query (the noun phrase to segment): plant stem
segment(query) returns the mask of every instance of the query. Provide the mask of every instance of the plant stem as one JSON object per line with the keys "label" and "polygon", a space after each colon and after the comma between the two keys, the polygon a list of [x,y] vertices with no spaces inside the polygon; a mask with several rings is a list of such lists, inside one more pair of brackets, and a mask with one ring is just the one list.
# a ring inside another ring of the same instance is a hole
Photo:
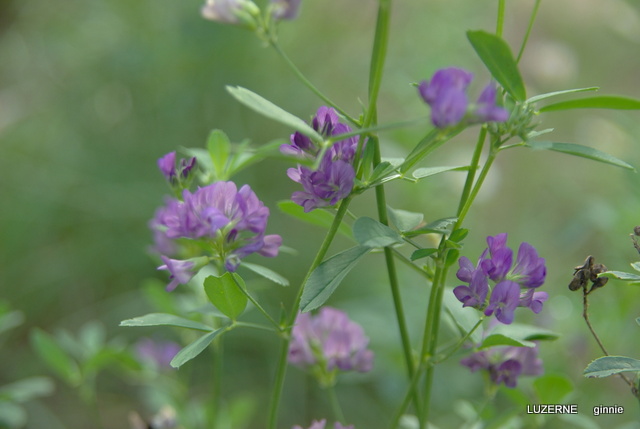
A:
{"label": "plant stem", "polygon": [[346,421],[336,393],[335,386],[331,385],[326,388],[327,393],[329,398],[335,419],[341,423],[346,424]]}
{"label": "plant stem", "polygon": [[282,328],[269,314],[251,295],[248,291],[239,284],[235,276],[235,275],[230,276],[233,278],[235,284],[238,288],[248,299],[265,317],[278,331],[282,331]]}
{"label": "plant stem", "polygon": [[327,104],[332,107],[354,125],[359,126],[361,123],[352,117],[331,100],[314,85],[310,82],[282,49],[276,40],[270,39],[269,42],[270,44],[302,83],[317,96]]}
{"label": "plant stem", "polygon": [[533,25],[535,21],[540,4],[541,0],[536,0],[529,22],[525,35],[518,54],[516,59],[516,63],[520,63],[519,62],[522,56],[530,35]]}
{"label": "plant stem", "polygon": [[304,286],[314,270],[318,267],[326,255],[331,244],[346,213],[353,196],[347,196],[341,203],[329,230],[326,235],[324,240],[305,276],[298,290],[287,324],[282,330],[283,338],[276,373],[276,377],[269,410],[267,429],[276,429],[279,406],[286,374],[288,353],[291,337],[290,332],[297,316]]}
{"label": "plant stem", "polygon": [[505,0],[499,0],[497,19],[496,30],[496,35],[500,37],[502,37],[504,24],[505,8]]}

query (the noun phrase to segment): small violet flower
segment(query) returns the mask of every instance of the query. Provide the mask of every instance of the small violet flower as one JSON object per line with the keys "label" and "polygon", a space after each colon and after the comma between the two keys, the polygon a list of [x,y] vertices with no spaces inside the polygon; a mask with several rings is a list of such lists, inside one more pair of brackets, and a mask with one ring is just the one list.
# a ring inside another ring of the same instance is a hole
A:
{"label": "small violet flower", "polygon": [[[308,137],[296,131],[290,138],[290,144],[284,144],[280,146],[281,153],[319,163],[316,171],[304,166],[289,169],[287,173],[292,180],[302,185],[304,191],[295,191],[291,199],[297,204],[303,207],[306,213],[320,207],[327,207],[332,206],[349,195],[353,188],[355,177],[355,171],[352,164],[356,154],[359,139],[355,136],[335,142],[331,147],[327,149],[319,162],[318,158],[323,153],[322,149]],[[337,113],[334,109],[324,106],[319,108],[312,122],[312,127],[325,138],[350,132],[351,128],[347,125],[340,122]]]}
{"label": "small violet flower", "polygon": [[201,11],[202,16],[208,20],[229,24],[243,24],[250,28],[255,28],[257,24],[256,18],[260,13],[258,6],[250,0],[207,0]]}
{"label": "small violet flower", "polygon": [[[150,223],[156,243],[156,250],[174,255],[177,250],[176,240],[183,239],[195,240],[209,250],[213,259],[223,261],[228,271],[235,271],[241,260],[252,253],[257,253],[266,257],[276,257],[283,240],[279,235],[265,235],[269,211],[247,184],[238,190],[234,182],[216,182],[192,192],[183,189],[182,200],[168,199],[163,207],[158,210]],[[170,271],[172,280],[167,289],[172,291],[177,285],[188,282],[210,257],[195,258],[184,261],[171,259],[163,254],[164,265],[159,268]]]}
{"label": "small violet flower", "polygon": [[196,164],[196,158],[194,157],[187,159],[181,159],[177,167],[176,164],[176,151],[169,153],[158,159],[157,164],[159,169],[171,186],[175,186],[185,182],[187,186],[190,182],[192,169]]}
{"label": "small violet flower", "polygon": [[136,343],[136,353],[141,360],[153,362],[154,365],[159,368],[171,368],[170,363],[171,361],[180,350],[181,348],[177,343],[171,342],[163,342],[155,341],[149,338],[143,338]]}
{"label": "small violet flower", "polygon": [[[313,421],[311,426],[307,429],[325,429],[326,423],[326,419],[321,419],[323,420],[317,420]],[[334,427],[334,429],[354,429],[354,425],[343,425],[339,422],[335,422]],[[302,426],[296,425],[291,429],[304,429]]]}
{"label": "small violet flower", "polygon": [[288,359],[290,363],[305,368],[314,368],[327,379],[321,381],[330,385],[337,370],[367,372],[373,368],[373,352],[367,349],[369,341],[360,325],[350,320],[345,312],[329,307],[323,307],[316,316],[306,313],[299,314],[292,332],[292,339]]}
{"label": "small violet flower", "polygon": [[473,372],[480,370],[488,371],[491,380],[494,384],[498,385],[502,383],[511,388],[515,388],[517,384],[517,380],[519,376],[538,376],[544,373],[541,359],[538,358],[538,344],[534,347],[495,347],[479,351],[466,358],[461,360],[461,364],[468,367]]}
{"label": "small violet flower", "polygon": [[271,4],[272,10],[271,14],[274,19],[279,20],[290,20],[295,19],[298,15],[301,0],[271,0]]}
{"label": "small violet flower", "polygon": [[431,118],[434,125],[439,128],[445,128],[457,125],[468,115],[468,123],[503,122],[507,120],[510,114],[504,109],[496,105],[496,87],[492,84],[488,85],[483,91],[474,107],[470,107],[466,91],[473,78],[473,74],[461,68],[452,67],[437,70],[430,81],[422,81],[418,87],[418,91],[423,100],[431,107]]}
{"label": "small violet flower", "polygon": [[[453,291],[457,299],[463,303],[463,307],[469,306],[483,311],[488,316],[495,315],[498,321],[507,324],[513,323],[514,312],[517,307],[527,307],[537,314],[542,310],[543,304],[548,298],[548,293],[534,290],[544,283],[546,276],[546,267],[544,258],[539,257],[537,252],[533,246],[527,243],[522,243],[519,248],[515,263],[513,259],[513,251],[507,245],[507,233],[487,237],[488,247],[482,254],[476,268],[466,256],[459,259],[458,279],[468,284],[456,287]],[[489,296],[489,279],[496,283]]]}

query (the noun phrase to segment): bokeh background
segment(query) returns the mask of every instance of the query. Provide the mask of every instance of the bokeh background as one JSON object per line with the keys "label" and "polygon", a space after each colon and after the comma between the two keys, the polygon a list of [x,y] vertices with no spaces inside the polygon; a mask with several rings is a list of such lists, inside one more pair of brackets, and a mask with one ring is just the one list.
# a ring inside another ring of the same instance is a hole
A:
{"label": "bokeh background", "polygon": [[[76,336],[85,323],[98,320],[109,337],[132,343],[146,334],[179,339],[168,330],[146,331],[119,328],[118,321],[154,310],[143,291],[152,279],[164,280],[146,251],[151,241],[147,223],[168,189],[156,168],[156,158],[179,147],[203,147],[210,129],[221,128],[236,142],[248,138],[257,145],[287,137],[290,131],[239,105],[223,88],[228,84],[248,87],[306,120],[321,103],[299,83],[273,51],[265,47],[248,31],[201,20],[198,1],[3,0],[0,4],[0,262],[0,296],[5,305],[24,314],[23,323],[0,337],[0,385],[35,375],[53,375],[32,350],[28,336],[35,326],[52,333],[64,330]],[[462,253],[473,259],[483,250],[485,236],[508,231],[512,245],[527,240],[547,259],[549,303],[535,322],[560,333],[561,338],[540,348],[547,372],[568,376],[575,388],[567,403],[576,403],[588,418],[594,405],[623,405],[625,415],[592,418],[580,424],[546,420],[543,427],[640,427],[638,406],[620,379],[583,379],[581,370],[600,354],[581,319],[581,298],[566,289],[574,268],[590,253],[611,269],[626,270],[638,257],[628,235],[640,221],[640,179],[636,173],[556,153],[518,149],[501,154],[467,221],[471,232]],[[640,7],[636,1],[561,0],[543,3],[521,66],[529,95],[576,87],[601,86],[601,94],[622,94],[640,98]],[[428,114],[411,84],[428,77],[437,69],[454,64],[474,71],[477,79],[472,91],[479,91],[489,76],[466,40],[466,29],[494,29],[497,1],[403,0],[395,3],[388,60],[379,105],[379,122],[391,122]],[[357,116],[365,99],[376,1],[304,1],[299,19],[281,24],[280,39],[284,48],[307,77],[345,109]],[[406,388],[392,307],[379,254],[371,255],[349,277],[329,303],[346,310],[368,330],[378,360],[372,375],[347,377],[338,389],[349,419],[362,428],[381,428]],[[139,383],[114,370],[97,377],[100,423],[79,397],[77,390],[56,379],[55,394],[26,403],[29,428],[125,428],[132,410],[146,416],[153,412]],[[287,161],[271,158],[236,177],[237,183],[248,183],[272,210],[269,231],[283,235],[285,244],[298,250],[298,255],[285,254],[267,264],[299,284],[324,232],[292,220],[275,208],[296,188],[286,175]],[[247,428],[261,428],[278,348],[269,336],[251,333],[229,336],[224,382],[231,401],[240,397]],[[541,115],[542,128],[554,128],[553,140],[590,145],[640,167],[640,112],[584,110]],[[612,281],[591,299],[592,321],[612,353],[639,358],[640,289]],[[415,184],[393,183],[387,189],[390,206],[424,213],[427,221],[453,215],[463,178],[455,172]],[[459,356],[439,370],[434,401],[439,428],[456,427],[463,406],[458,399],[481,403],[482,378],[458,366]],[[309,379],[295,368],[289,371],[282,418],[283,427],[321,417],[328,407]],[[403,272],[403,290],[416,344],[423,321],[427,291],[420,279]],[[521,42],[534,1],[508,1],[504,38],[516,49]],[[397,156],[407,151],[427,129],[426,125],[382,133],[383,156]],[[424,166],[465,164],[475,140],[471,132],[439,150]],[[294,291],[258,282],[256,292],[276,314],[281,300],[289,302]],[[372,212],[373,202],[367,195],[353,209],[359,216]],[[205,358],[193,362],[192,373],[208,370]],[[207,391],[194,376],[193,397]],[[520,428],[541,423],[522,415]],[[349,242],[337,240],[332,252],[345,248]]]}

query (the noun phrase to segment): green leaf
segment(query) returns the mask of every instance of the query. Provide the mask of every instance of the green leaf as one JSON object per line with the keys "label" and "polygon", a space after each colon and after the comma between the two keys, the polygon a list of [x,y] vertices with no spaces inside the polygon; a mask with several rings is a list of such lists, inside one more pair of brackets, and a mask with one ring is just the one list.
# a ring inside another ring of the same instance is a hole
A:
{"label": "green leaf", "polygon": [[310,126],[301,119],[295,116],[269,101],[257,94],[243,87],[237,87],[227,86],[226,89],[234,98],[246,106],[267,117],[281,123],[294,129],[309,137],[314,141],[319,142],[323,141],[323,137]]}
{"label": "green leaf", "polygon": [[633,269],[637,271],[640,271],[640,262],[635,262],[630,264]]}
{"label": "green leaf", "polygon": [[449,241],[451,241],[455,243],[460,243],[468,235],[469,231],[468,229],[463,228],[459,228],[452,232],[449,238]]}
{"label": "green leaf", "polygon": [[204,280],[204,289],[211,303],[230,319],[235,320],[243,312],[246,307],[248,300],[247,296],[240,288],[245,289],[245,285],[243,279],[235,273],[226,272],[221,277],[209,276]]}
{"label": "green leaf", "polygon": [[203,331],[212,331],[213,328],[201,323],[170,314],[162,313],[151,313],[146,315],[130,319],[124,320],[120,322],[120,326],[131,327],[167,326],[181,327],[191,329]]}
{"label": "green leaf", "polygon": [[581,88],[565,90],[551,92],[531,97],[527,99],[527,103],[534,103],[541,100],[557,96],[562,95],[573,93],[592,91],[597,91],[600,87],[588,87],[586,88]]}
{"label": "green leaf", "polygon": [[282,286],[289,286],[290,282],[286,278],[274,271],[266,267],[256,264],[244,262],[241,262],[241,266],[246,268],[255,273],[273,282]]}
{"label": "green leaf", "polygon": [[514,323],[509,325],[499,325],[494,328],[491,333],[494,334],[500,334],[519,341],[536,341],[555,340],[559,338],[559,334],[549,330],[530,325]]}
{"label": "green leaf", "polygon": [[423,258],[428,257],[434,254],[439,250],[435,248],[425,248],[423,249],[419,249],[413,252],[410,258],[413,261]]}
{"label": "green leaf", "polygon": [[32,347],[43,361],[59,376],[68,383],[73,386],[77,386],[80,382],[82,377],[77,364],[49,334],[37,328],[31,331],[31,343]]}
{"label": "green leaf", "polygon": [[635,168],[629,164],[613,156],[606,153],[590,147],[577,144],[552,142],[546,141],[528,141],[526,146],[536,150],[544,149],[545,150],[550,150],[584,158],[636,171]]}
{"label": "green leaf", "polygon": [[623,372],[640,372],[640,360],[622,356],[604,356],[593,361],[586,367],[583,373],[585,377],[594,378],[600,378]]}
{"label": "green leaf", "polygon": [[402,232],[408,231],[414,229],[422,223],[424,216],[422,213],[409,212],[404,210],[394,209],[388,205],[387,207],[388,214],[391,221],[396,228]]}
{"label": "green leaf", "polygon": [[179,351],[169,364],[174,368],[178,368],[190,360],[194,358],[207,348],[212,341],[225,329],[222,328],[205,334],[190,344]]}
{"label": "green leaf", "polygon": [[467,34],[468,39],[478,55],[497,82],[517,101],[524,101],[526,97],[525,87],[516,62],[508,45],[502,38],[494,34],[483,31],[468,31]]}
{"label": "green leaf", "polygon": [[357,219],[353,225],[353,236],[360,245],[371,248],[378,248],[388,246],[402,242],[402,237],[396,232],[387,226],[369,217],[362,217]]}
{"label": "green leaf", "polygon": [[231,150],[231,143],[227,135],[222,130],[214,129],[209,135],[207,145],[208,152],[212,161],[216,177],[220,180],[224,180],[228,178],[225,171]]}
{"label": "green leaf", "polygon": [[0,428],[7,429],[17,429],[22,428],[26,425],[27,421],[27,416],[26,412],[24,408],[12,402],[8,402],[0,401]]}
{"label": "green leaf", "polygon": [[561,404],[566,397],[574,390],[572,382],[565,375],[550,374],[546,374],[539,377],[534,381],[533,386],[539,401],[539,403],[548,404]]}
{"label": "green leaf", "polygon": [[300,304],[300,311],[307,312],[319,307],[327,300],[339,285],[344,278],[359,261],[363,257],[370,252],[371,248],[366,246],[357,246],[337,254],[323,262],[314,270],[305,285]]}
{"label": "green leaf", "polygon": [[640,283],[640,275],[618,271],[608,271],[598,275],[599,277],[603,277],[614,278],[619,280],[631,282],[633,284]]}
{"label": "green leaf", "polygon": [[439,234],[450,234],[453,226],[456,223],[457,219],[456,217],[452,217],[448,218],[445,218],[434,221],[416,230],[408,231],[403,234],[408,237],[412,237],[420,235],[432,233]]}
{"label": "green leaf", "polygon": [[7,397],[16,402],[25,402],[35,398],[50,395],[54,390],[54,382],[48,377],[37,376],[20,380],[0,387],[0,398]]}
{"label": "green leaf", "polygon": [[[282,212],[307,223],[329,229],[334,219],[334,215],[322,209],[317,209],[307,213],[305,213],[302,207],[291,201],[282,201],[277,203],[278,207]],[[342,222],[338,228],[338,232],[347,237],[352,239],[351,230],[348,225]]]}
{"label": "green leaf", "polygon": [[416,169],[412,174],[415,179],[421,179],[438,174],[445,172],[452,171],[466,171],[470,168],[467,166],[439,166],[441,167],[436,167],[420,168]]}
{"label": "green leaf", "polygon": [[481,349],[490,347],[499,346],[506,346],[529,347],[534,347],[535,343],[529,341],[518,339],[512,338],[502,334],[493,334],[486,337],[483,341],[479,348]]}
{"label": "green leaf", "polygon": [[568,100],[555,103],[545,106],[539,109],[541,113],[553,111],[589,108],[594,108],[620,110],[640,110],[640,100],[620,96],[602,95],[578,99]]}

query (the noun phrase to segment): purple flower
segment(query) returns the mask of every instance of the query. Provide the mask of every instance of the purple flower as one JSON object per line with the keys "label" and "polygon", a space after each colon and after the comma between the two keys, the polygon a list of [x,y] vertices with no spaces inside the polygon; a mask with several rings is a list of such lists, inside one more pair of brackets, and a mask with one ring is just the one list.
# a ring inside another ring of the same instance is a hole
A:
{"label": "purple flower", "polygon": [[[445,128],[457,125],[467,115],[469,108],[469,103],[466,91],[473,78],[473,74],[461,68],[452,67],[437,70],[430,81],[422,81],[418,87],[419,94],[431,108],[431,118],[434,125],[439,128]],[[470,123],[476,123],[494,121],[501,122],[508,119],[508,112],[503,108],[496,106],[496,89],[491,83],[483,91],[478,100],[477,105],[471,112]]]}
{"label": "purple flower", "polygon": [[546,272],[545,259],[538,256],[536,249],[531,245],[525,242],[520,245],[514,269],[510,272],[513,278],[525,287],[530,288],[536,288],[543,284],[546,277]]}
{"label": "purple flower", "polygon": [[537,292],[532,289],[527,289],[521,293],[519,303],[519,307],[526,307],[530,308],[533,312],[537,314],[541,312],[543,307],[543,303],[548,299],[548,292]]}
{"label": "purple flower", "polygon": [[289,351],[289,362],[300,367],[315,367],[325,374],[335,370],[367,372],[371,370],[373,365],[373,352],[367,349],[369,341],[360,325],[350,320],[345,312],[329,307],[323,307],[317,315],[313,316],[308,313],[299,314],[292,332],[292,339]]}
{"label": "purple flower", "polygon": [[299,8],[300,4],[300,0],[271,0],[272,10],[272,15],[274,19],[279,20],[284,19],[288,20],[295,19],[298,15]]}
{"label": "purple flower", "polygon": [[493,290],[490,299],[489,305],[485,311],[485,316],[490,316],[495,313],[497,319],[504,324],[512,324],[514,317],[514,311],[518,306],[520,298],[520,289],[518,284],[509,280],[504,280],[496,285]]}
{"label": "purple flower", "polygon": [[[315,171],[303,166],[289,169],[287,173],[292,180],[299,183],[303,186],[303,191],[294,192],[292,199],[295,203],[301,205],[307,213],[315,208],[332,206],[349,195],[354,187],[355,173],[352,163],[356,155],[358,144],[358,138],[354,136],[334,143],[330,148],[326,150]],[[325,137],[329,137],[351,132],[351,128],[347,125],[339,122],[339,118],[335,110],[325,106],[321,106],[312,121],[312,128]],[[290,138],[290,144],[284,144],[280,146],[281,153],[299,158],[317,162],[322,150],[308,137],[296,131]]]}
{"label": "purple flower", "polygon": [[174,185],[183,180],[188,179],[192,170],[196,163],[196,158],[194,157],[188,159],[181,159],[177,168],[176,167],[176,151],[169,153],[158,159],[157,164],[161,172],[170,184]]}
{"label": "purple flower", "polygon": [[506,246],[507,234],[505,233],[496,235],[495,237],[487,236],[488,250],[491,257],[490,259],[484,259],[486,253],[483,254],[481,263],[488,276],[494,281],[501,281],[510,270],[512,263],[513,253],[511,249]]}
{"label": "purple flower", "polygon": [[463,257],[459,259],[460,268],[457,274],[460,280],[469,282],[469,286],[462,285],[454,288],[453,292],[458,300],[463,303],[463,307],[469,306],[480,309],[484,306],[489,289],[487,277],[481,267],[470,270],[473,266],[469,260]]}
{"label": "purple flower", "polygon": [[164,265],[158,267],[158,270],[166,270],[170,272],[170,282],[165,289],[168,291],[172,291],[180,284],[187,284],[197,273],[201,268],[208,264],[209,258],[205,256],[186,260],[177,260],[168,258],[165,256],[161,256]]}
{"label": "purple flower", "polygon": [[470,368],[472,372],[483,370],[488,372],[492,382],[497,385],[502,383],[511,388],[516,387],[518,376],[537,376],[543,374],[542,362],[538,357],[538,344],[534,347],[495,347],[479,351],[466,358],[461,360],[461,364]]}
{"label": "purple flower", "polygon": [[143,338],[136,343],[136,351],[138,356],[141,360],[153,362],[158,368],[171,368],[170,362],[180,350],[182,348],[177,344],[173,342],[163,342],[155,341],[149,338]]}
{"label": "purple flower", "polygon": [[244,24],[251,28],[256,26],[255,16],[261,13],[259,9],[251,0],[207,0],[205,5],[201,8],[201,13],[204,18],[213,21],[230,24]]}
{"label": "purple flower", "polygon": [[[198,189],[192,193],[188,190],[183,191],[183,201],[172,199],[168,200],[163,208],[157,211],[152,223],[152,228],[156,237],[156,247],[168,248],[168,240],[186,239],[197,240],[209,250],[214,258],[224,261],[226,269],[234,272],[241,259],[253,253],[257,253],[267,257],[276,257],[282,240],[279,235],[265,235],[269,211],[246,184],[238,190],[234,182],[217,182]],[[180,270],[181,278],[186,278],[186,274]]]}

